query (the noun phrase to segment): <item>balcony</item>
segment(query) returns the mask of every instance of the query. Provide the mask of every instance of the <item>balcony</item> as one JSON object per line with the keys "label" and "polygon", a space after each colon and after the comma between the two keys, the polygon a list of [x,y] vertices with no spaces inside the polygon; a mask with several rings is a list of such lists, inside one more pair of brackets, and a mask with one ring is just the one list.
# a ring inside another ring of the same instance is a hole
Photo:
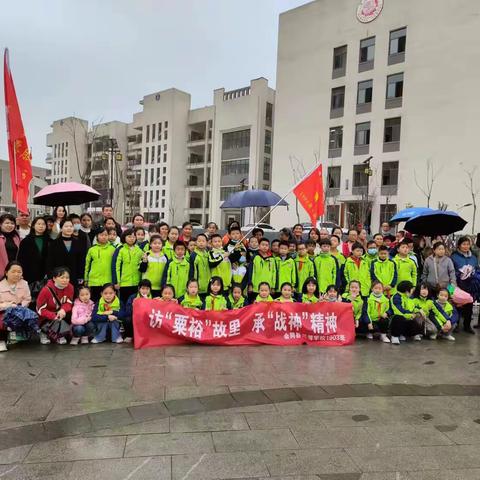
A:
{"label": "balcony", "polygon": [[383,145],[383,152],[386,153],[391,152],[395,152],[400,151],[400,141],[394,141],[392,142],[385,142]]}
{"label": "balcony", "polygon": [[398,185],[382,185],[381,188],[381,195],[386,196],[390,196],[397,195],[398,191]]}
{"label": "balcony", "polygon": [[355,195],[362,195],[362,196],[366,195],[367,191],[367,187],[366,185],[364,186],[353,186],[352,189],[352,194]]}
{"label": "balcony", "polygon": [[188,140],[187,142],[188,146],[196,146],[196,145],[205,143],[205,135],[206,134],[195,131],[191,131],[189,135]]}
{"label": "balcony", "polygon": [[387,98],[385,102],[385,109],[399,108],[402,107],[403,99],[403,97],[395,97],[391,98]]}
{"label": "balcony", "polygon": [[330,198],[332,197],[336,197],[340,195],[340,188],[327,188],[326,191],[326,196]]}
{"label": "balcony", "polygon": [[141,157],[132,157],[127,159],[127,166],[130,168],[132,168],[136,166],[141,165]]}
{"label": "balcony", "polygon": [[47,153],[46,158],[46,162],[47,164],[51,164],[52,162],[52,153]]}
{"label": "balcony", "polygon": [[369,144],[365,144],[367,145],[355,145],[354,148],[354,155],[365,155],[369,154]]}
{"label": "balcony", "polygon": [[202,209],[203,207],[203,203],[201,198],[190,198],[189,204],[189,208],[192,209]]}
{"label": "balcony", "polygon": [[190,166],[190,167],[194,166],[203,165],[205,162],[205,157],[203,156],[198,155],[194,154],[192,154],[188,157],[187,162],[187,167]]}
{"label": "balcony", "polygon": [[328,154],[328,158],[338,158],[342,156],[342,149],[341,147],[339,148],[333,148],[329,149]]}

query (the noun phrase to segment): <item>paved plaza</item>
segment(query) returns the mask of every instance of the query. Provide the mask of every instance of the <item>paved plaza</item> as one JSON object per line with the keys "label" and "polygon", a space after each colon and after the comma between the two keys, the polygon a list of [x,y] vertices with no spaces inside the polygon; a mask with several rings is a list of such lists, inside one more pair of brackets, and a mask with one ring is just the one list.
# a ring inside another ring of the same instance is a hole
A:
{"label": "paved plaza", "polygon": [[480,476],[480,367],[478,338],[459,334],[456,343],[441,341],[403,344],[399,347],[360,340],[354,346],[333,348],[297,347],[212,347],[195,345],[135,351],[128,345],[50,346],[19,344],[1,355],[0,479],[98,480],[188,479],[391,480],[478,480]]}

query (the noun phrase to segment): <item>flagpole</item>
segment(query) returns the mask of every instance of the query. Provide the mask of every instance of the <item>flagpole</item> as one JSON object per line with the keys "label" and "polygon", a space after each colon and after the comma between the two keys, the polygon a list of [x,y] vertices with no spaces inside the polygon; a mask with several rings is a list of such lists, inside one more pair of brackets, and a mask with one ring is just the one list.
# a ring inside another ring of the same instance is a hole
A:
{"label": "flagpole", "polygon": [[280,204],[302,181],[313,173],[320,165],[316,165],[306,174],[297,182],[294,185],[274,206],[270,209],[268,213],[264,215],[261,219],[257,221],[251,229],[243,236],[239,242],[240,245],[247,237],[258,225],[260,223],[276,209]]}

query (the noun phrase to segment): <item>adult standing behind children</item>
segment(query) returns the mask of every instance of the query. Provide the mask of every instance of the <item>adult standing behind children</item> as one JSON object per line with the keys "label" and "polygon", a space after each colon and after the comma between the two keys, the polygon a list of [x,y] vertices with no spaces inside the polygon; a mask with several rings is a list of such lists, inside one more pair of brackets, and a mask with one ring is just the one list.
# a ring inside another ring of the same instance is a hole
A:
{"label": "adult standing behind children", "polygon": [[446,245],[442,242],[436,242],[433,246],[433,254],[426,259],[424,263],[422,277],[421,279],[433,292],[437,293],[440,289],[448,287],[449,284],[456,285],[455,267],[451,259],[446,254]]}

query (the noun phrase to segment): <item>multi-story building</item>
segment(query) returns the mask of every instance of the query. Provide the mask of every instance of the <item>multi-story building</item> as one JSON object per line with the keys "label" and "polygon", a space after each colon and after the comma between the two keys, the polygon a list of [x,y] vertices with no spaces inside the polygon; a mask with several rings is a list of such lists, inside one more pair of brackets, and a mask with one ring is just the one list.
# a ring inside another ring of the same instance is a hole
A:
{"label": "multi-story building", "polygon": [[[477,1],[459,0],[453,3],[434,0],[318,0],[281,14],[279,26],[273,184],[271,189],[283,195],[294,185],[291,157],[296,157],[307,172],[319,162],[323,164],[326,187],[327,218],[344,226],[366,223],[374,230],[398,210],[412,205],[437,207],[439,203],[454,210],[460,209],[463,216],[471,222],[473,214],[471,192],[467,187],[469,172],[474,174],[474,191],[480,189],[480,172],[473,171],[478,164],[477,133],[479,129],[480,96],[475,94],[480,80],[480,64],[471,60],[477,56],[480,7]],[[294,209],[279,209],[273,216],[275,225],[289,225],[298,220]],[[299,219],[307,219],[304,212]]]}
{"label": "multi-story building", "polygon": [[[0,212],[6,212],[16,215],[17,211],[17,207],[12,201],[12,193],[10,175],[10,166],[8,161],[4,160],[0,160]],[[49,209],[43,206],[33,204],[33,196],[39,192],[44,187],[48,185],[46,180],[50,175],[50,170],[45,168],[32,165],[32,173],[33,177],[30,184],[30,196],[29,198],[32,203],[27,204],[32,218],[38,215],[43,214],[49,211]]]}

